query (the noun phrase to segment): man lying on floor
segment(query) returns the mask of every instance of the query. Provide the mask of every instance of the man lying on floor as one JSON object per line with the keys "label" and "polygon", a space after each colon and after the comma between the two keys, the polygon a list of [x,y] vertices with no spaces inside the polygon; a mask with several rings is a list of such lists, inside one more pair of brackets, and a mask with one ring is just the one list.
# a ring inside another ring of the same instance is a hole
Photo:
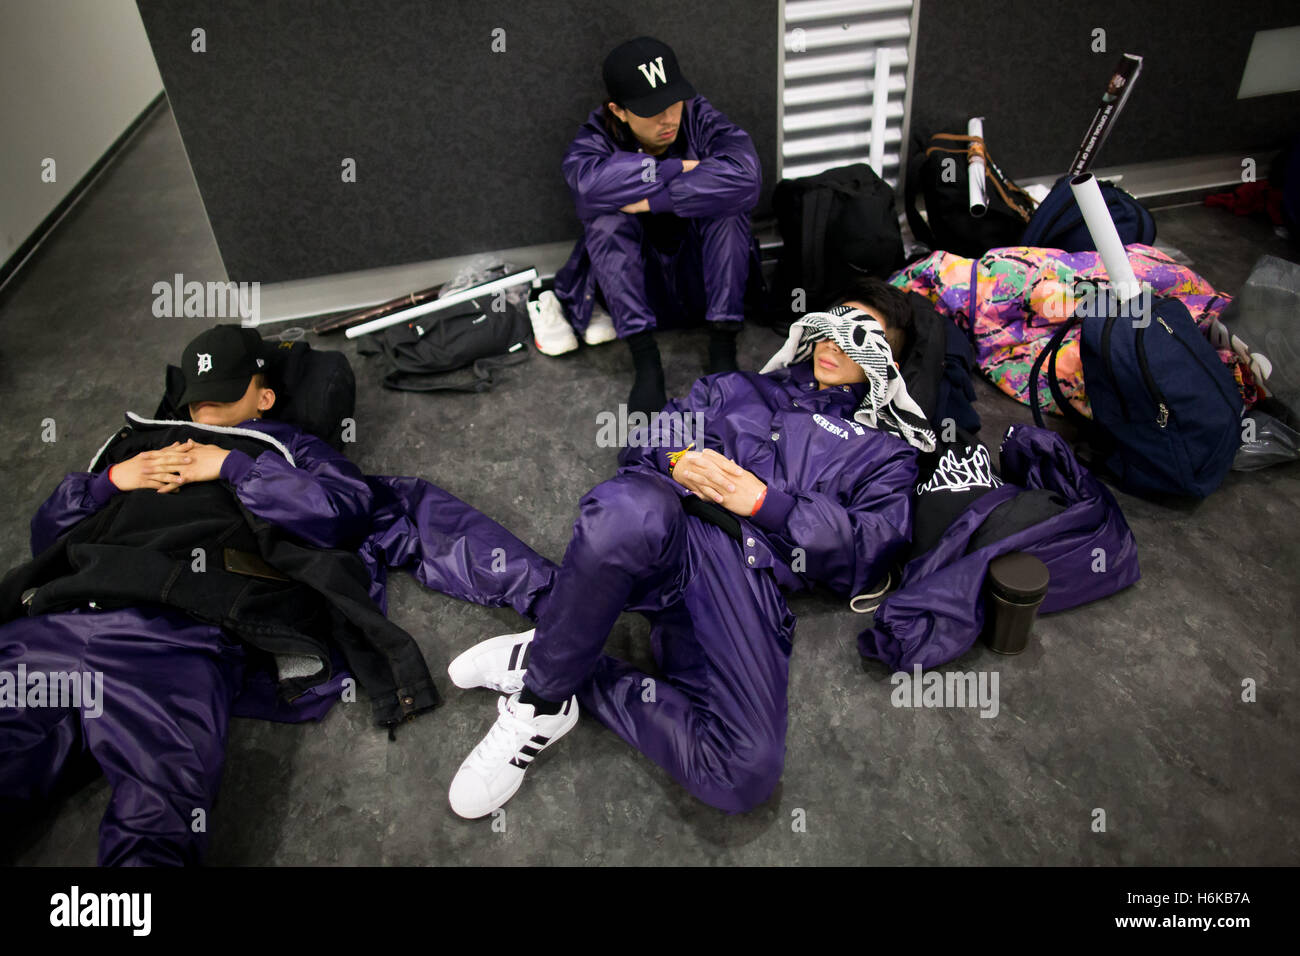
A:
{"label": "man lying on floor", "polygon": [[[490,639],[459,655],[448,668],[454,684],[502,690],[496,723],[461,766],[449,789],[450,806],[464,818],[488,815],[515,794],[532,759],[574,727],[581,709],[588,710],[704,802],[732,813],[752,809],[768,798],[782,773],[786,738],[788,662],[795,620],[781,593],[821,583],[847,598],[878,583],[909,538],[918,449],[933,450],[935,437],[904,386],[883,330],[902,328],[910,314],[905,296],[883,282],[859,283],[854,301],[798,321],[790,339],[762,373],[733,371],[701,378],[686,399],[671,401],[653,429],[703,416],[703,433],[686,447],[652,434],[620,453],[620,471],[582,497],[571,543],[533,631]],[[654,656],[664,678],[659,681],[601,652],[611,628],[625,609],[648,616]]]}
{"label": "man lying on floor", "polygon": [[[386,568],[407,566],[424,585],[475,603],[510,606],[534,620],[534,602],[550,585],[554,567],[474,509],[421,479],[363,475],[346,457],[294,424],[263,418],[277,403],[263,367],[269,355],[256,331],[226,324],[200,334],[183,352],[184,393],[178,402],[191,421],[129,418],[99,452],[89,471],[68,474],[31,522],[33,560],[10,571],[0,588],[0,700],[0,819],[7,829],[93,760],[113,790],[100,830],[100,864],[195,864],[205,855],[209,816],[221,777],[229,717],[235,715],[290,721],[318,718],[340,697],[349,670],[370,698],[377,724],[390,727],[438,704],[439,698],[415,640],[384,616]],[[85,676],[78,694],[54,694],[55,675]],[[5,700],[6,678],[21,701]]]}

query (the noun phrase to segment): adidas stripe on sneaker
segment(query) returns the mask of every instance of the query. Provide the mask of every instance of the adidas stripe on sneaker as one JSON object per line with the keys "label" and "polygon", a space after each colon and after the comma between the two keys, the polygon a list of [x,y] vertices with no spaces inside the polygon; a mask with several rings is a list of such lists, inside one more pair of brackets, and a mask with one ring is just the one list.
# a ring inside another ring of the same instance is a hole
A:
{"label": "adidas stripe on sneaker", "polygon": [[468,688],[484,687],[508,694],[520,691],[523,686],[534,630],[519,633],[503,635],[480,642],[459,655],[448,666],[449,677],[457,687]]}
{"label": "adidas stripe on sneaker", "polygon": [[531,705],[520,703],[518,693],[498,699],[498,717],[492,727],[461,765],[449,788],[449,802],[454,812],[468,820],[488,815],[506,803],[520,788],[526,771],[539,754],[569,732],[577,722],[579,709],[576,697],[570,697],[556,715],[537,715]]}

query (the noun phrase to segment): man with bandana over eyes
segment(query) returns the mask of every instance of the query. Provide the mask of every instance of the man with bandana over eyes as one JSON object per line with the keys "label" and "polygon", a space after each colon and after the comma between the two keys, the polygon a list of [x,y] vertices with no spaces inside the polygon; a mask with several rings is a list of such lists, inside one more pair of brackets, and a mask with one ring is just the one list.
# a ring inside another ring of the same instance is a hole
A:
{"label": "man with bandana over eyes", "polygon": [[[497,722],[462,765],[450,787],[450,806],[464,818],[487,816],[511,798],[534,758],[571,729],[586,709],[704,802],[728,812],[749,811],[769,798],[782,774],[785,751],[788,665],[795,620],[781,593],[820,584],[847,598],[875,589],[908,541],[918,450],[933,450],[936,441],[896,367],[885,330],[905,325],[910,308],[902,293],[879,281],[857,284],[855,300],[796,321],[787,342],[761,373],[740,371],[706,376],[632,437],[620,456],[620,472],[582,497],[570,545],[534,631],[491,638],[462,653],[448,668],[454,684],[500,691]],[[612,626],[625,609],[647,615],[660,679],[602,653]]]}

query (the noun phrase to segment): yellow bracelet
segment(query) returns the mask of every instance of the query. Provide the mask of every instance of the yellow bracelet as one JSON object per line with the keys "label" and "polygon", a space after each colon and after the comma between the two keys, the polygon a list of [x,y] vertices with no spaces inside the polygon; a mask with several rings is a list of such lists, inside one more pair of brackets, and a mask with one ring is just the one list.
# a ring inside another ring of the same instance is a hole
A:
{"label": "yellow bracelet", "polygon": [[693,442],[685,448],[679,451],[668,453],[667,457],[670,471],[674,468],[680,459],[695,446]]}

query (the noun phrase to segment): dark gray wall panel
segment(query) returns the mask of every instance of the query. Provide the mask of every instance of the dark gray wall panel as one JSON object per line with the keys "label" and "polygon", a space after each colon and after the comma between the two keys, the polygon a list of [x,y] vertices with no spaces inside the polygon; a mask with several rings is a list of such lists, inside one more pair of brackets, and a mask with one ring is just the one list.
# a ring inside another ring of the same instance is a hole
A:
{"label": "dark gray wall panel", "polygon": [[[776,171],[778,0],[607,2],[508,3],[497,0],[359,0],[176,2],[137,0],[227,270],[234,281],[280,281],[577,237],[579,229],[558,167],[568,141],[603,94],[599,65],[610,48],[633,35],[651,34],[674,46],[687,78],[724,113],[752,134],[763,163],[767,197]],[[344,156],[357,160],[357,183],[344,184],[339,177]],[[191,53],[191,29],[207,30],[207,53]],[[506,53],[491,53],[492,30],[506,30]]]}
{"label": "dark gray wall panel", "polygon": [[[1236,95],[1254,31],[1300,24],[1300,10],[1293,0],[1151,2],[1147,0],[1090,0],[1086,2],[1042,2],[1038,0],[922,0],[913,101],[913,128],[935,132],[964,132],[967,117],[983,115],[991,154],[1008,175],[1026,177],[1066,172],[1113,68],[1124,51],[1144,56],[1143,71],[1132,95],[1096,162],[1107,166],[1277,146],[1297,132],[1300,115],[1300,92],[1237,100]],[[1091,31],[1098,26],[1107,30],[1107,53],[1090,52]]]}

